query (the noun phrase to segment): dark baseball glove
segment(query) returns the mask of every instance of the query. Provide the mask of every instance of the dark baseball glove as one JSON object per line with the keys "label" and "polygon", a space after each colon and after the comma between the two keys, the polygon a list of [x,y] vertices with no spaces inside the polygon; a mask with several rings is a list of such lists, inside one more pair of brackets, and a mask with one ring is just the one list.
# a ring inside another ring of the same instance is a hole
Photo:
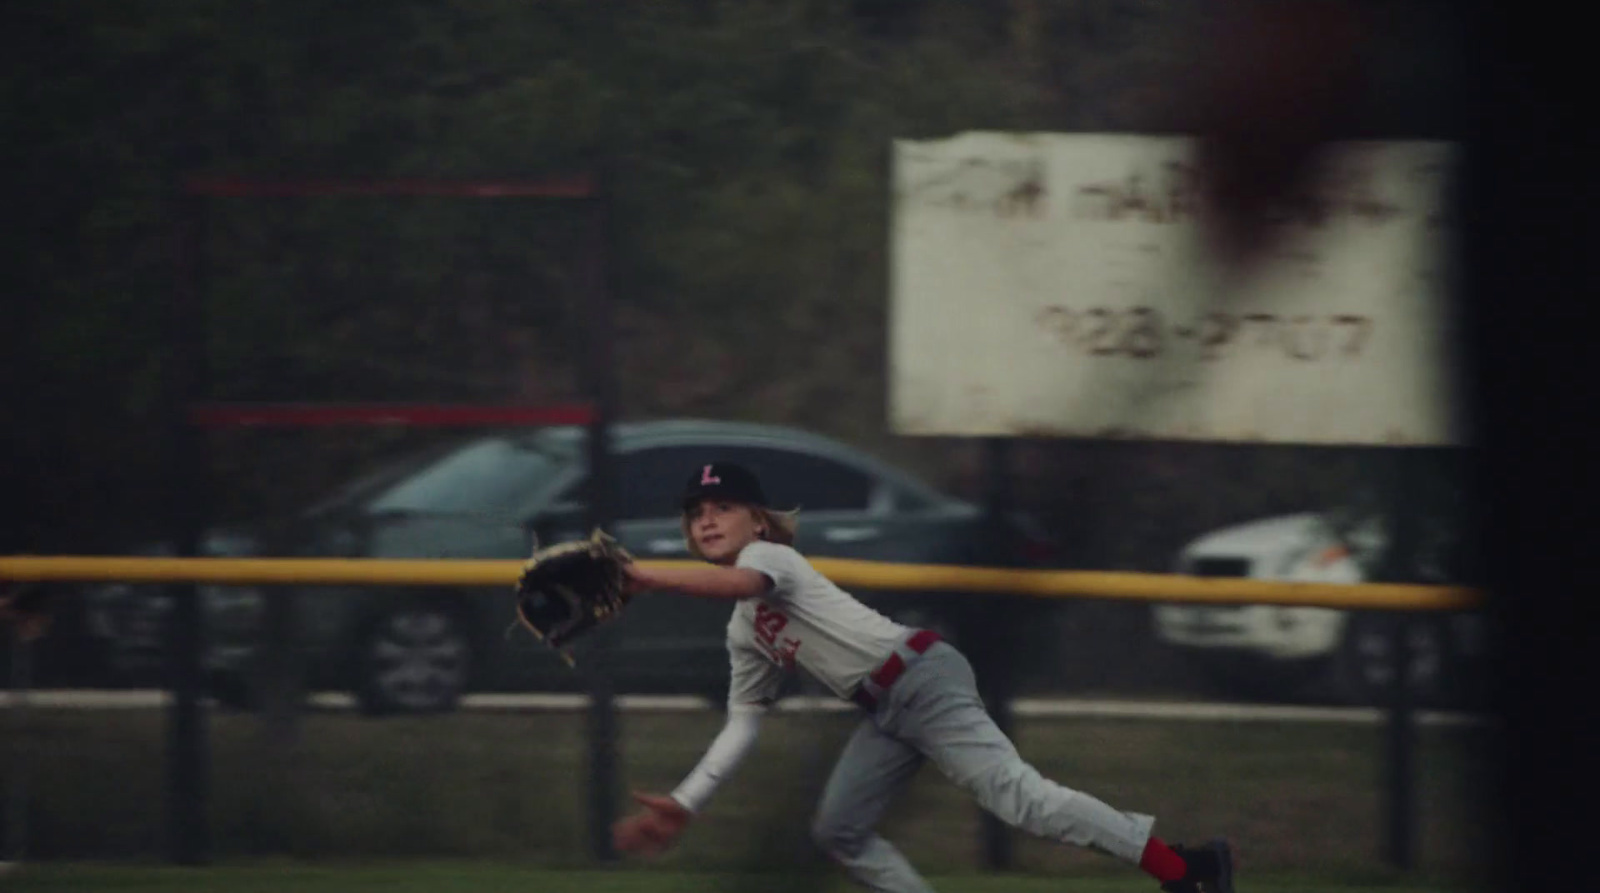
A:
{"label": "dark baseball glove", "polygon": [[565,649],[569,643],[590,633],[597,626],[617,619],[630,600],[625,566],[634,559],[614,538],[597,529],[588,539],[558,544],[536,550],[525,564],[515,588],[517,619],[539,639],[558,651],[570,666],[574,660]]}

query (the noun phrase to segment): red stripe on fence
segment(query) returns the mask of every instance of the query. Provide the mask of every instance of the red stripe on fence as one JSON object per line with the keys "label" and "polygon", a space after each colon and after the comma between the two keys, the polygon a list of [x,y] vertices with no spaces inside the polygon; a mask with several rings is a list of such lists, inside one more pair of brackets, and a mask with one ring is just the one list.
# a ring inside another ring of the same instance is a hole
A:
{"label": "red stripe on fence", "polygon": [[230,177],[193,177],[186,181],[185,188],[190,194],[218,197],[280,197],[385,196],[524,197],[575,198],[589,197],[595,194],[593,179],[585,174],[570,177],[533,181],[507,180],[442,180],[420,179],[380,180],[258,180]]}
{"label": "red stripe on fence", "polygon": [[589,424],[594,418],[593,408],[586,404],[531,406],[480,406],[432,404],[203,404],[191,408],[191,420],[202,427],[215,428],[252,426],[273,427],[310,427],[366,425],[405,425],[423,427],[522,425],[536,426]]}

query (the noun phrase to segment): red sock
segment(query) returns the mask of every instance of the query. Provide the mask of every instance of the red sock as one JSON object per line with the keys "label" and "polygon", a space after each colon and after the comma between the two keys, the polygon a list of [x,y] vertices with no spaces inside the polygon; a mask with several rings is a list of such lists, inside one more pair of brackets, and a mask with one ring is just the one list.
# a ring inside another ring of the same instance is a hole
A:
{"label": "red sock", "polygon": [[1163,883],[1182,879],[1187,871],[1186,863],[1178,854],[1159,839],[1150,837],[1139,861],[1139,867]]}

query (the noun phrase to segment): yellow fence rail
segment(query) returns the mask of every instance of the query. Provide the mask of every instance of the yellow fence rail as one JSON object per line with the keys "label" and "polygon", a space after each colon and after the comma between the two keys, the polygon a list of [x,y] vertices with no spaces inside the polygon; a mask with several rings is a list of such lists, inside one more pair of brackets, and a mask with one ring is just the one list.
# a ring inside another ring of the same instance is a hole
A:
{"label": "yellow fence rail", "polygon": [[[866,589],[1008,594],[1047,598],[1083,598],[1224,604],[1260,604],[1410,611],[1472,610],[1484,606],[1481,591],[1463,587],[1373,583],[1344,584],[1119,572],[1017,569],[887,563],[859,560],[817,558],[812,565],[842,586]],[[478,586],[511,586],[523,565],[515,560],[226,558],[181,558],[74,556],[0,556],[0,582],[61,582],[190,583],[241,586],[275,585]],[[641,561],[646,566],[688,566],[688,561]]]}

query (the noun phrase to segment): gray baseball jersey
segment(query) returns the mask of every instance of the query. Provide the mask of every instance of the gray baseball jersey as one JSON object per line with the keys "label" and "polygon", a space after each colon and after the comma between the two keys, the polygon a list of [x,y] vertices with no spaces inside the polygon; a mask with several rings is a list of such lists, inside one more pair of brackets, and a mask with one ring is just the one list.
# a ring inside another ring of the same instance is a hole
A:
{"label": "gray baseball jersey", "polygon": [[861,680],[881,665],[910,630],[866,606],[818,573],[800,553],[788,546],[758,540],[743,548],[735,566],[761,571],[774,582],[766,596],[742,600],[734,610],[727,628],[731,667],[730,704],[768,703],[777,693],[784,671],[799,665],[840,697],[848,699]]}

